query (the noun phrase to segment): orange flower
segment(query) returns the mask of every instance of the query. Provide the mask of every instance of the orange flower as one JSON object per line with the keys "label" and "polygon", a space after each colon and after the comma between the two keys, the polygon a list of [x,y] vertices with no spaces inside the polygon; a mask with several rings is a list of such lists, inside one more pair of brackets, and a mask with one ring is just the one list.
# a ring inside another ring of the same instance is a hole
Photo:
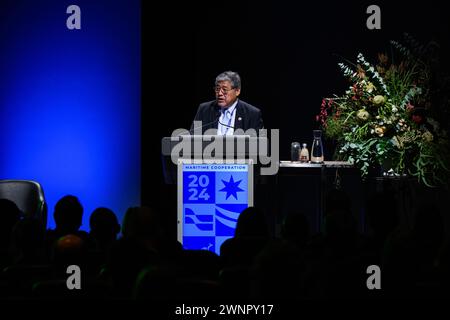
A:
{"label": "orange flower", "polygon": [[360,79],[364,79],[365,77],[365,72],[363,68],[359,65],[357,65],[357,74]]}
{"label": "orange flower", "polygon": [[375,132],[379,137],[383,137],[384,134],[386,130],[386,127],[384,126],[376,126],[375,128]]}
{"label": "orange flower", "polygon": [[387,64],[388,60],[388,56],[386,54],[380,53],[379,52],[378,57],[379,61],[381,65],[383,65]]}

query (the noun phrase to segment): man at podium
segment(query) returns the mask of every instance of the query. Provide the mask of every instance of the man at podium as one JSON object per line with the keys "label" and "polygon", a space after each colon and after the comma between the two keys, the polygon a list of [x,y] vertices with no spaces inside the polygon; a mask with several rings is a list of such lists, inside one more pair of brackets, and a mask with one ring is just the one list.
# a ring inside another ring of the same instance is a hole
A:
{"label": "man at podium", "polygon": [[[241,90],[241,80],[238,73],[231,71],[227,71],[218,75],[215,80],[214,90],[216,99],[212,101],[201,103],[194,118],[195,123],[192,124],[191,129],[196,131],[201,129],[202,135],[206,130],[213,129],[217,129],[217,135],[233,135],[237,129],[247,130],[252,129],[256,130],[263,129],[263,122],[260,109],[257,108],[239,99],[238,100]],[[200,127],[196,124],[201,122]]]}

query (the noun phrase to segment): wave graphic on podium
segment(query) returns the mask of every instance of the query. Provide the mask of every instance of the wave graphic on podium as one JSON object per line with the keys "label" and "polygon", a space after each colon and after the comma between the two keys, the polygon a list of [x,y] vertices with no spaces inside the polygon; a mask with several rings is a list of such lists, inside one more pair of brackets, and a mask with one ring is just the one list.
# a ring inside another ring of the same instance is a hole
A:
{"label": "wave graphic on podium", "polygon": [[242,204],[223,204],[221,205],[216,205],[216,235],[225,236],[234,236],[234,231],[236,227],[237,221],[240,214],[248,205]]}
{"label": "wave graphic on podium", "polygon": [[197,214],[191,209],[186,207],[185,212],[185,224],[192,224],[200,230],[205,231],[209,231],[213,230],[214,224],[214,219],[213,215],[203,214]]}

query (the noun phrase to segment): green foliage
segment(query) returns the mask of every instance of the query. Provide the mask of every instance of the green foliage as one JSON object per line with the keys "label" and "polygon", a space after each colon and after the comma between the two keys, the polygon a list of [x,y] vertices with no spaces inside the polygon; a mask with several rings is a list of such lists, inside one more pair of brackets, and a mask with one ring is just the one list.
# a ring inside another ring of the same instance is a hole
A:
{"label": "green foliage", "polygon": [[320,113],[317,117],[327,138],[334,139],[338,145],[337,158],[349,161],[359,168],[363,177],[367,176],[372,166],[379,165],[394,175],[413,175],[426,186],[448,185],[450,178],[450,145],[448,135],[444,129],[448,127],[448,123],[441,123],[449,117],[433,118],[433,115],[448,114],[449,99],[440,99],[439,105],[433,93],[431,60],[427,57],[428,47],[422,45],[407,35],[406,40],[410,47],[405,46],[396,41],[391,41],[393,52],[390,58],[385,54],[379,54],[378,64],[368,63],[362,53],[358,54],[354,69],[340,62],[339,66],[345,77],[350,80],[351,85],[344,95],[323,99]]}

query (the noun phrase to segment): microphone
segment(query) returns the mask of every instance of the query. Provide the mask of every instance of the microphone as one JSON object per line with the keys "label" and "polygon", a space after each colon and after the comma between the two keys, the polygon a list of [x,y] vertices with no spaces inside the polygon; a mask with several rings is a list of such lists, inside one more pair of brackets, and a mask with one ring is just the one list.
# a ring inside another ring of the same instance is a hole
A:
{"label": "microphone", "polygon": [[[212,124],[219,122],[220,114],[220,110],[217,110],[216,113],[215,120],[202,125],[194,128],[192,123],[192,125],[190,131],[191,134],[197,129],[203,129],[203,128],[211,125]],[[202,134],[203,134],[203,130],[202,130]]]}
{"label": "microphone", "polygon": [[218,120],[217,120],[219,124],[223,125],[223,126],[234,129],[236,128],[233,126],[228,125],[223,123]]}

